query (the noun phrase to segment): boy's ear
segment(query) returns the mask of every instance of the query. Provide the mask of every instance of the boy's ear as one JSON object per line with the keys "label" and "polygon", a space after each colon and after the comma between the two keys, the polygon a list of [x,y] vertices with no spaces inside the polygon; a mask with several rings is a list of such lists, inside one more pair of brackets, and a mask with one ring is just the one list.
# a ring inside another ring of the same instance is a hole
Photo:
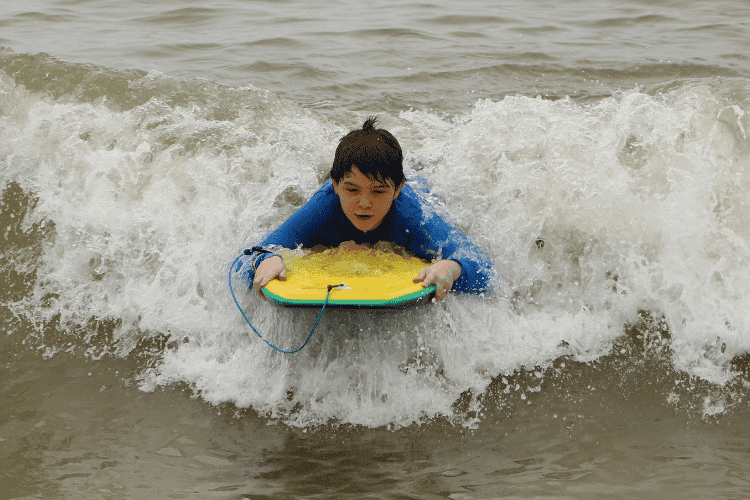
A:
{"label": "boy's ear", "polygon": [[404,178],[395,190],[393,198],[394,201],[399,195],[401,190],[405,183],[405,179]]}

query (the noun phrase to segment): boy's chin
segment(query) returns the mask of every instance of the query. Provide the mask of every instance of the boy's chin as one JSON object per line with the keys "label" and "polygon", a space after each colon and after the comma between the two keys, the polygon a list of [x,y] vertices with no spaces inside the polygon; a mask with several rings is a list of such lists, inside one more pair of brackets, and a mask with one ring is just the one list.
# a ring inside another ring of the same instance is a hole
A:
{"label": "boy's chin", "polygon": [[376,228],[380,221],[376,221],[374,218],[364,219],[355,216],[353,221],[351,221],[354,226],[359,230],[365,232],[372,230]]}

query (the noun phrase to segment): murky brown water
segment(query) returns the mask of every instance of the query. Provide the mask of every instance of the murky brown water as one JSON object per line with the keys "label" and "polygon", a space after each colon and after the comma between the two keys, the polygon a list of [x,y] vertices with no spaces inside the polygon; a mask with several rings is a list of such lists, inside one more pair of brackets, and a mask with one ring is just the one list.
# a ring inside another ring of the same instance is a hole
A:
{"label": "murky brown water", "polygon": [[[8,338],[4,338],[2,383],[0,483],[3,498],[533,498],[633,498],[654,499],[741,498],[749,493],[746,410],[710,423],[664,405],[662,382],[641,380],[637,373],[607,360],[600,366],[571,366],[541,383],[541,391],[525,399],[502,397],[502,391],[488,390],[489,404],[477,429],[468,430],[440,420],[395,431],[345,426],[293,429],[228,405],[213,408],[191,395],[187,387],[173,386],[147,395],[126,380],[139,363],[120,359],[93,361],[63,353],[46,360],[34,352],[8,353]],[[581,388],[577,381],[584,378],[591,386]],[[517,377],[518,383],[527,383],[532,377]]]}

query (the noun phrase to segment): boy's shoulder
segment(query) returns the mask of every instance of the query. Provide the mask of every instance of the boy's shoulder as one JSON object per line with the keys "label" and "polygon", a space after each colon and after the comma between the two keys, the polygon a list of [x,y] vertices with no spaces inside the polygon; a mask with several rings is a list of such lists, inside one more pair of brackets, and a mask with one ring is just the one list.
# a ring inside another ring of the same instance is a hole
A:
{"label": "boy's shoulder", "polygon": [[310,201],[314,201],[318,203],[325,202],[329,202],[339,199],[334,190],[333,183],[329,177],[318,189],[312,196]]}

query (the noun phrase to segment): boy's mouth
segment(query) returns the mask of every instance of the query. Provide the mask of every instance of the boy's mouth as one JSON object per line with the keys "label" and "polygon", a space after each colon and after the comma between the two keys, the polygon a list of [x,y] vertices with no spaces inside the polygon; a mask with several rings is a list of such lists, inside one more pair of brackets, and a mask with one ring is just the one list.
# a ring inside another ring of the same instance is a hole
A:
{"label": "boy's mouth", "polygon": [[358,219],[364,221],[368,220],[372,218],[372,215],[365,214],[359,215],[361,214],[355,214]]}

